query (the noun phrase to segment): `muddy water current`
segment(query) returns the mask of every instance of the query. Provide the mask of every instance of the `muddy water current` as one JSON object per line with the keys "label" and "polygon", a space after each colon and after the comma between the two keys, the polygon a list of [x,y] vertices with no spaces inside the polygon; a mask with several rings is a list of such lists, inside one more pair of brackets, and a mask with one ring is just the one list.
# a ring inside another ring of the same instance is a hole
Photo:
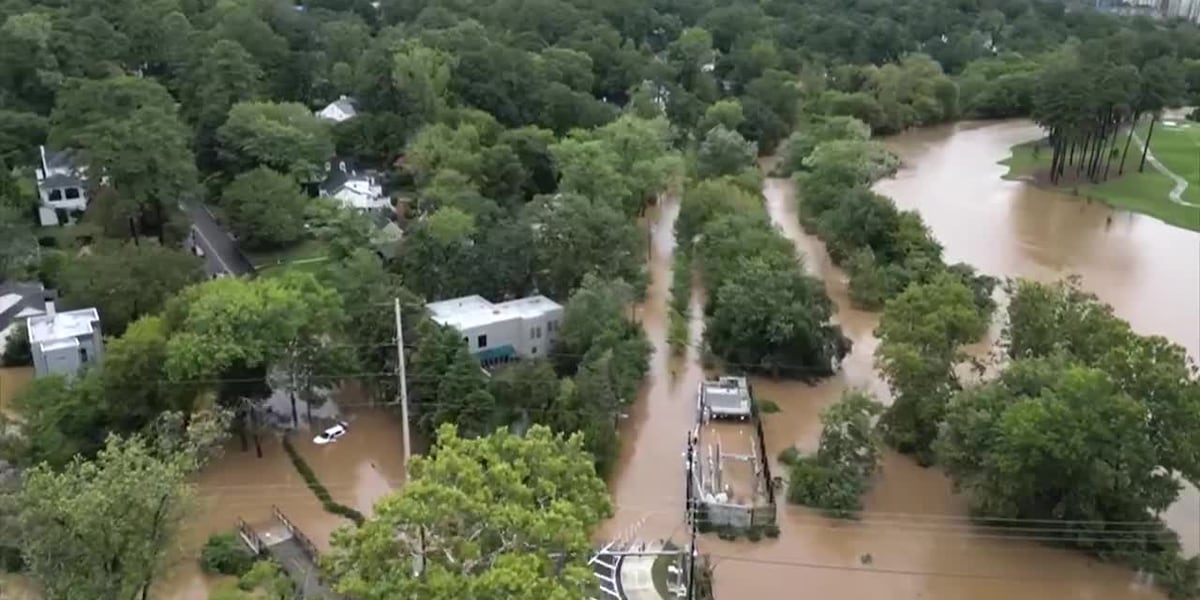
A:
{"label": "muddy water current", "polygon": [[[923,216],[951,262],[964,261],[989,274],[1050,280],[1073,273],[1141,332],[1164,335],[1200,357],[1200,236],[1153,220],[1001,178],[1005,169],[996,164],[1013,144],[1035,138],[1038,130],[1025,122],[966,124],[921,130],[885,140],[907,165],[896,177],[879,183],[875,189]],[[808,598],[979,600],[1027,598],[1113,600],[1161,598],[1160,594],[1126,569],[1097,562],[1077,553],[1052,549],[1029,540],[1002,539],[969,525],[964,502],[937,469],[922,469],[903,457],[888,453],[859,523],[838,523],[798,507],[779,504],[781,538],[757,542],[724,542],[711,535],[702,538],[701,549],[713,557],[718,598],[785,600]],[[687,539],[683,515],[685,438],[694,423],[696,386],[704,374],[701,363],[704,291],[697,286],[691,295],[690,343],[683,356],[672,358],[667,339],[672,260],[678,199],[667,198],[648,215],[650,287],[633,314],[643,325],[654,350],[646,383],[622,424],[623,456],[609,483],[617,513],[598,533],[598,540],[619,537]],[[199,475],[196,507],[186,522],[174,563],[155,596],[171,600],[203,600],[214,581],[198,572],[194,556],[210,532],[231,530],[238,517],[251,524],[269,521],[275,505],[324,550],[331,532],[346,521],[324,511],[293,468],[276,437],[262,442],[263,458],[233,442],[223,458]],[[798,227],[791,182],[768,178],[763,189],[767,210],[785,237],[794,243],[804,268],[823,280],[838,309],[836,319],[855,346],[838,375],[811,386],[792,381],[755,379],[756,395],[776,401],[783,411],[765,417],[764,427],[770,459],[787,446],[813,449],[820,431],[818,413],[849,387],[866,388],[885,401],[889,392],[872,367],[878,315],[850,307],[843,273],[831,263],[821,243]],[[295,445],[338,501],[369,513],[373,502],[403,481],[402,436],[399,421],[386,410],[362,408],[349,412],[350,434],[335,444],[320,447],[298,434]],[[1200,496],[1190,487],[1166,516],[1191,552],[1200,551]]]}
{"label": "muddy water current", "polygon": [[[261,532],[272,519],[272,506],[276,507],[323,551],[328,549],[331,532],[350,521],[325,511],[290,461],[277,436],[268,435],[261,438],[262,458],[258,458],[252,441],[245,452],[237,439],[229,443],[223,456],[198,475],[195,508],[185,522],[175,557],[156,596],[173,600],[205,600],[216,580],[201,573],[195,558],[208,535],[217,532],[232,532],[239,517]],[[303,431],[293,436],[293,444],[330,492],[334,500],[369,515],[375,500],[401,485],[404,478],[402,425],[392,412],[379,408],[360,407],[361,397],[355,394],[341,398],[343,405],[356,406],[346,414],[349,433],[335,443],[321,446],[311,443],[312,434]]]}
{"label": "muddy water current", "polygon": [[[964,261],[989,274],[1051,280],[1074,273],[1141,333],[1162,334],[1200,356],[1200,236],[1153,220],[1001,178],[1005,169],[997,164],[1013,144],[1037,138],[1039,131],[1026,122],[953,125],[905,134],[885,141],[906,163],[897,177],[878,183],[876,190],[893,198],[901,208],[919,211],[944,247],[948,262]],[[713,557],[717,597],[738,599],[853,598],[950,599],[1070,598],[1108,600],[1163,597],[1128,569],[1096,561],[1079,553],[1045,547],[1036,540],[1004,538],[969,524],[965,503],[938,469],[922,469],[904,457],[888,452],[859,522],[839,523],[799,507],[779,504],[781,535],[778,540],[727,542],[705,535],[700,547]],[[697,350],[702,338],[702,291],[693,292],[690,323],[692,345],[682,359],[671,359],[666,341],[673,226],[679,207],[669,199],[651,218],[650,290],[638,313],[655,350],[647,383],[623,426],[623,462],[609,482],[618,511],[601,535],[687,540],[682,515],[684,492],[682,456],[685,436],[693,422],[696,384],[703,375]],[[820,433],[819,412],[849,387],[865,388],[886,402],[889,393],[872,366],[878,315],[850,307],[844,274],[831,263],[822,243],[798,227],[792,185],[788,180],[768,179],[764,185],[765,204],[773,221],[795,246],[806,270],[823,280],[838,309],[836,320],[855,344],[838,375],[813,386],[791,381],[755,379],[755,394],[775,401],[783,411],[764,417],[764,429],[771,460],[788,445],[812,450]],[[1166,516],[1190,553],[1200,550],[1200,498],[1190,486]],[[973,350],[986,353],[986,342]]]}

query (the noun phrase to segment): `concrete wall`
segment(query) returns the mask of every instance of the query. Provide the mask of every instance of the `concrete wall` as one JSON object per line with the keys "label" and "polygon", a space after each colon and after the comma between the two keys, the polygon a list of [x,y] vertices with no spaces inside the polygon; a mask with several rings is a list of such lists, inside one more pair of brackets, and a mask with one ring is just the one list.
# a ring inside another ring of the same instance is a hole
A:
{"label": "concrete wall", "polygon": [[473,353],[479,352],[478,335],[487,335],[487,349],[510,344],[518,355],[526,358],[547,356],[558,330],[551,332],[548,325],[553,320],[560,327],[562,322],[562,310],[558,309],[547,313],[537,318],[523,319],[517,316],[505,320],[472,327],[462,331],[463,337],[467,338],[468,349]]}
{"label": "concrete wall", "polygon": [[738,529],[746,529],[771,525],[777,522],[776,508],[774,504],[755,506],[740,505],[710,502],[703,502],[703,504],[708,522],[715,527],[729,526]]}
{"label": "concrete wall", "polygon": [[[53,375],[71,376],[88,366],[102,362],[103,358],[103,344],[100,332],[97,328],[93,335],[78,337],[79,345],[43,352],[38,344],[31,348],[35,371],[38,377]],[[86,362],[84,359],[86,350]]]}

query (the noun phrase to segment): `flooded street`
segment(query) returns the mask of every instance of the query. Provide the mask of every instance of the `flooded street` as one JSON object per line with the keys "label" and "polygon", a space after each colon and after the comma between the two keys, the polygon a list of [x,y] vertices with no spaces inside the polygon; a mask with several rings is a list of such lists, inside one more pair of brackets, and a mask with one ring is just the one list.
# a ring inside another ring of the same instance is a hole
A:
{"label": "flooded street", "polygon": [[[1027,122],[942,126],[885,140],[905,161],[906,169],[876,187],[903,208],[919,211],[944,247],[947,262],[966,261],[988,274],[1050,280],[1074,273],[1141,333],[1162,334],[1200,356],[1200,235],[1154,221],[1001,179],[1009,146],[1039,135]],[[703,537],[702,550],[713,557],[718,597],[764,599],[823,598],[957,600],[1009,600],[1014,597],[1113,600],[1162,598],[1154,588],[1136,583],[1131,571],[1026,540],[1003,539],[969,524],[964,503],[941,473],[889,452],[859,522],[845,523],[826,519],[804,508],[779,504],[780,539],[757,542],[724,542],[711,535]],[[670,288],[679,198],[666,198],[647,215],[649,285],[645,300],[634,310],[653,348],[647,379],[621,428],[623,454],[609,482],[616,513],[596,536],[686,540],[684,458],[686,434],[694,424],[696,386],[702,377],[703,292],[697,285],[690,300],[690,344],[682,358],[672,358],[668,340]],[[296,472],[276,438],[267,437],[260,460],[233,441],[225,457],[200,475],[197,508],[186,524],[178,560],[156,596],[172,600],[201,600],[212,582],[199,572],[194,557],[210,532],[231,530],[238,516],[252,524],[267,519],[275,504],[323,548],[343,519],[325,512]],[[820,432],[819,413],[850,387],[864,388],[886,402],[889,392],[872,367],[878,315],[850,307],[844,274],[832,265],[822,243],[803,232],[796,219],[793,188],[789,180],[767,179],[763,187],[768,214],[803,257],[804,268],[823,281],[837,308],[836,319],[855,346],[837,375],[812,386],[792,381],[752,379],[757,397],[774,401],[782,410],[763,419],[770,460],[788,445],[813,450]],[[337,500],[369,514],[372,503],[403,480],[401,429],[395,416],[382,408],[351,411],[350,434],[334,445],[317,447],[307,434],[295,436],[296,446]],[[1200,551],[1200,498],[1191,487],[1166,516],[1190,552]]]}
{"label": "flooded street", "polygon": [[[256,458],[253,441],[244,453],[237,439],[230,441],[223,457],[203,471],[197,479],[197,496],[195,509],[185,522],[176,559],[156,596],[172,600],[205,600],[213,580],[200,572],[196,559],[204,542],[211,533],[232,531],[238,517],[252,525],[269,521],[275,505],[323,550],[328,550],[331,532],[350,521],[325,511],[293,466],[276,435],[268,434],[262,438],[263,458]],[[382,408],[355,408],[347,416],[349,433],[334,444],[319,447],[311,442],[311,434],[303,430],[293,435],[292,442],[336,500],[369,515],[376,500],[398,486],[404,479],[402,427],[397,416]]]}
{"label": "flooded street", "polygon": [[[922,469],[906,458],[888,451],[861,521],[848,523],[827,519],[801,507],[779,504],[781,535],[778,540],[727,542],[705,535],[700,546],[713,558],[717,597],[774,599],[813,598],[1009,599],[1019,597],[1113,600],[1163,598],[1156,589],[1140,583],[1128,569],[1098,562],[1078,552],[1051,549],[1031,540],[1005,539],[968,522],[965,499],[953,493],[949,480],[936,469]],[[1038,136],[1036,129],[1021,122],[936,128],[898,136],[886,141],[907,163],[896,179],[879,183],[877,190],[894,198],[901,208],[918,210],[946,249],[947,262],[964,261],[993,276],[1021,276],[1049,281],[1075,272],[1139,332],[1164,335],[1200,355],[1200,236],[1142,216],[1125,214],[1001,179],[1005,167],[994,164],[1007,156],[1009,146]],[[639,313],[656,352],[644,392],[625,427],[622,465],[610,480],[619,512],[604,533],[613,536],[645,520],[637,534],[644,540],[672,534],[684,541],[681,442],[689,426],[696,380],[702,375],[695,346],[703,323],[696,320],[698,298],[693,298],[692,346],[676,386],[671,383],[666,334],[671,241],[665,228],[678,210],[668,205],[656,219],[650,293]],[[844,274],[831,264],[822,243],[802,231],[796,219],[791,182],[769,178],[764,185],[765,202],[772,219],[803,256],[804,267],[823,280],[838,309],[837,321],[855,344],[838,375],[815,385],[754,378],[756,396],[776,402],[782,410],[763,419],[770,459],[790,445],[813,450],[820,432],[819,412],[849,387],[865,388],[886,403],[888,390],[872,368],[878,315],[849,307]],[[1166,516],[1191,553],[1200,549],[1200,498],[1190,488]]]}
{"label": "flooded street", "polygon": [[645,300],[636,308],[636,317],[642,323],[653,350],[648,373],[639,397],[621,426],[622,452],[618,466],[609,478],[615,514],[597,535],[606,538],[635,534],[642,539],[661,539],[686,533],[682,510],[686,496],[683,457],[687,433],[695,423],[695,389],[702,377],[699,352],[703,327],[703,300],[698,291],[692,297],[691,342],[683,360],[673,360],[667,340],[672,261],[675,247],[674,224],[680,209],[678,197],[666,197],[647,217],[650,236],[648,270],[651,277]]}

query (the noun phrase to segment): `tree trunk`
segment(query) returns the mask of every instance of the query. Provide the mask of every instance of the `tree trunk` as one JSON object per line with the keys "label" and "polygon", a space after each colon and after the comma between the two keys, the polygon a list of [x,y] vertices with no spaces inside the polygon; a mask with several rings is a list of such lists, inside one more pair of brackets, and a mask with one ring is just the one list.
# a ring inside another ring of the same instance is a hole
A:
{"label": "tree trunk", "polygon": [[1129,148],[1131,143],[1136,126],[1140,118],[1140,113],[1135,113],[1130,124],[1130,128],[1122,155],[1118,172],[1118,176],[1122,176]]}
{"label": "tree trunk", "polygon": [[1104,156],[1104,169],[1102,177],[1103,182],[1107,180],[1109,176],[1111,165],[1113,161],[1113,156],[1119,136],[1119,130],[1120,122],[1118,121],[1113,125],[1113,129],[1111,139],[1108,150]]}
{"label": "tree trunk", "polygon": [[1084,157],[1087,153],[1087,149],[1091,141],[1092,137],[1089,133],[1085,138],[1082,146],[1080,159],[1077,164],[1075,173],[1076,179],[1079,179],[1083,171],[1084,164],[1086,161]]}
{"label": "tree trunk", "polygon": [[1076,145],[1075,141],[1073,140],[1070,145],[1068,163],[1068,165],[1073,165],[1074,161]]}
{"label": "tree trunk", "polygon": [[257,458],[262,458],[263,454],[261,444],[259,426],[255,408],[251,407],[251,417],[253,432],[253,437]]}
{"label": "tree trunk", "polygon": [[1089,180],[1096,182],[1096,176],[1100,164],[1100,160],[1103,149],[1106,145],[1108,137],[1107,123],[1101,123],[1099,132],[1095,139],[1095,143],[1089,158],[1089,163],[1087,171]]}
{"label": "tree trunk", "polygon": [[293,422],[293,428],[298,429],[298,416],[296,404],[295,384],[294,379],[289,391],[291,410]]}
{"label": "tree trunk", "polygon": [[1152,118],[1146,139],[1144,141],[1144,146],[1139,167],[1139,173],[1144,171],[1144,167],[1146,162],[1148,151],[1155,125],[1158,119],[1158,115],[1156,113]]}

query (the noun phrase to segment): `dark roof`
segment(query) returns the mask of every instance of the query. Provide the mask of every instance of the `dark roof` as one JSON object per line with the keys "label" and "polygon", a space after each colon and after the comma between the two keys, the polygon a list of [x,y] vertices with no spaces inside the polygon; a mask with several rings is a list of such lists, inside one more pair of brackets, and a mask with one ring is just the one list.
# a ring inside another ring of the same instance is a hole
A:
{"label": "dark roof", "polygon": [[326,179],[319,184],[319,188],[327,193],[331,193],[335,192],[345,184],[352,177],[352,172],[343,171],[337,168],[334,162],[334,167],[327,174]]}
{"label": "dark roof", "polygon": [[199,203],[191,202],[185,205],[191,219],[195,242],[203,249],[207,260],[212,260],[227,274],[239,276],[255,273],[255,269],[242,252],[234,239],[219,224],[207,207]]}
{"label": "dark roof", "polygon": [[51,189],[69,187],[81,187],[83,183],[82,179],[76,175],[54,174],[45,178],[39,182],[39,187]]}
{"label": "dark roof", "polygon": [[52,150],[43,146],[42,151],[44,158],[44,166],[48,169],[76,169],[76,164],[74,158],[74,152],[71,150],[64,150],[60,151]]}
{"label": "dark roof", "polygon": [[19,313],[26,309],[31,308],[44,312],[47,292],[40,283],[14,282],[11,281],[0,283],[0,298],[11,294],[20,297],[20,300],[11,306],[0,306],[0,332],[16,321]]}

